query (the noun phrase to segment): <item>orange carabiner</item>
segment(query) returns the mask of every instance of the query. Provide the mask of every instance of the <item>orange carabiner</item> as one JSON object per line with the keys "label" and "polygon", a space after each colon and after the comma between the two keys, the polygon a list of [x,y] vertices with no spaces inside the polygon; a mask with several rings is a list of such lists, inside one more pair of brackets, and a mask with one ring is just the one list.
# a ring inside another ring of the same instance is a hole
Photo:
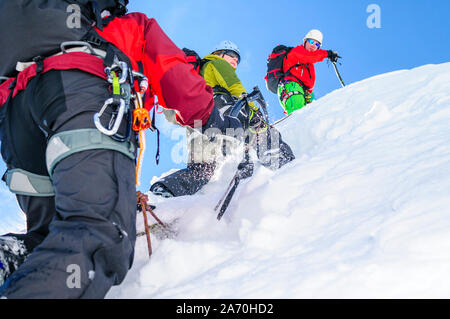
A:
{"label": "orange carabiner", "polygon": [[151,127],[151,122],[149,113],[147,109],[143,108],[138,108],[133,110],[133,123],[132,128],[134,131],[138,131],[147,129]]}

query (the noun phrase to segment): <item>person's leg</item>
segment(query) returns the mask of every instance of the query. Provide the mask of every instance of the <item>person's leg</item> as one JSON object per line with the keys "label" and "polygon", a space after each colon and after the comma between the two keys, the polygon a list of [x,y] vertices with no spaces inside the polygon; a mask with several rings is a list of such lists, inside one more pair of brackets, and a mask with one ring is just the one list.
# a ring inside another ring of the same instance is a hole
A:
{"label": "person's leg", "polygon": [[157,195],[160,195],[166,197],[175,197],[195,194],[205,185],[210,181],[214,173],[215,167],[215,163],[189,163],[187,168],[179,170],[169,175],[162,178],[151,186],[150,191]]}
{"label": "person's leg", "polygon": [[48,197],[37,197],[33,196],[17,195],[17,200],[23,212],[32,212],[32,214],[27,214],[26,222],[27,228],[27,234],[17,234],[16,236],[24,241],[30,253],[36,246],[40,244],[47,235],[49,230],[49,225],[55,214],[55,201],[54,196]]}
{"label": "person's leg", "polygon": [[[0,111],[0,133],[2,157],[9,170],[18,168],[39,175],[46,175],[45,156],[46,139],[42,131],[36,125],[31,115],[25,92],[22,92],[2,107]],[[0,285],[20,266],[37,245],[41,243],[48,233],[48,227],[55,214],[54,196],[29,196],[21,194],[16,196],[19,206],[26,216],[26,233],[10,233],[0,236]],[[4,179],[6,183],[7,178],[5,173]]]}
{"label": "person's leg", "polygon": [[120,283],[131,266],[133,258],[133,251],[136,231],[135,226],[136,203],[135,188],[133,183],[134,163],[128,158],[118,152],[105,150],[93,150],[74,154],[59,163],[54,172],[56,215],[50,226],[50,231],[43,242],[31,253],[23,264],[10,276],[1,294],[9,298],[102,298],[112,285]]}
{"label": "person's leg", "polygon": [[[117,151],[102,149],[95,149],[77,152],[63,159],[56,166],[52,175],[55,194],[55,214],[49,226],[49,232],[42,243],[38,245],[21,266],[14,272],[0,289],[0,295],[9,298],[103,298],[112,285],[120,283],[131,266],[133,258],[136,232],[135,226],[136,204],[135,175],[135,164],[132,159]],[[101,79],[76,71],[68,71],[57,81],[49,82],[45,80],[39,86],[36,94],[43,109],[52,110],[51,103],[64,104],[63,112],[47,123],[57,133],[80,129],[88,129],[95,128],[92,118],[95,112],[99,110],[107,94],[107,83]],[[58,83],[64,86],[61,91],[52,89]],[[51,96],[59,92],[64,95]],[[47,80],[55,75],[48,74]],[[43,112],[42,118],[50,113]]]}
{"label": "person's leg", "polygon": [[305,106],[306,102],[304,96],[304,91],[300,84],[294,81],[292,81],[279,85],[278,90],[278,95],[280,103],[287,115],[288,115],[297,110]]}

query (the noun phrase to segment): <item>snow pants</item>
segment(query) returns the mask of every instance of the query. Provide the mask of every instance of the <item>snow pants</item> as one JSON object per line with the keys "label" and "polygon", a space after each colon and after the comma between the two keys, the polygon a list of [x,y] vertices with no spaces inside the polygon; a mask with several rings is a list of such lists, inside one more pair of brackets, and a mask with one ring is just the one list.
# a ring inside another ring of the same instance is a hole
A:
{"label": "snow pants", "polygon": [[[17,195],[18,201],[27,218],[27,234],[17,235],[24,241],[30,253],[25,260],[0,288],[0,295],[9,298],[103,298],[111,287],[122,282],[133,261],[136,227],[135,160],[120,152],[100,147],[75,153],[61,160],[54,169],[52,176],[54,196],[39,196]],[[18,168],[40,175],[47,175],[45,152],[48,140],[39,123],[56,133],[82,129],[94,129],[93,116],[98,111],[109,96],[108,83],[104,80],[83,72],[73,71],[51,71],[40,76],[32,92],[29,87],[20,93],[0,110],[0,128],[2,155],[9,169]]]}
{"label": "snow pants", "polygon": [[287,115],[291,114],[293,112],[302,108],[307,104],[314,100],[314,93],[312,93],[309,100],[305,98],[305,91],[303,87],[298,83],[294,81],[287,81],[289,82],[281,83],[278,87],[278,97],[281,105],[285,111]]}

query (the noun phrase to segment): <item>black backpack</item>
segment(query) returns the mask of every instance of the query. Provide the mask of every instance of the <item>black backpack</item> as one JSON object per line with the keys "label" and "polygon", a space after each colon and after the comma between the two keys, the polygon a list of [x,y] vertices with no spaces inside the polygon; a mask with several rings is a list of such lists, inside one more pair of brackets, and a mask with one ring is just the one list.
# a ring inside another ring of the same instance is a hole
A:
{"label": "black backpack", "polygon": [[277,94],[278,86],[279,81],[286,75],[283,71],[283,63],[286,56],[294,47],[288,47],[283,45],[279,45],[274,48],[272,52],[269,56],[267,62],[267,73],[265,77],[267,89],[276,94]]}
{"label": "black backpack", "polygon": [[199,73],[201,69],[208,60],[204,59],[201,59],[199,55],[198,55],[196,51],[185,48],[182,49],[186,56],[189,63],[193,65],[194,70]]}
{"label": "black backpack", "polygon": [[[60,45],[64,42],[71,41],[84,41],[95,24],[100,29],[115,16],[120,16],[126,13],[126,7],[128,0],[9,0],[0,0],[0,76],[6,76],[10,77],[15,75],[15,67],[17,62],[28,62],[38,56],[46,57],[61,51]],[[102,20],[101,15],[102,10],[108,10],[111,14],[111,18]]]}

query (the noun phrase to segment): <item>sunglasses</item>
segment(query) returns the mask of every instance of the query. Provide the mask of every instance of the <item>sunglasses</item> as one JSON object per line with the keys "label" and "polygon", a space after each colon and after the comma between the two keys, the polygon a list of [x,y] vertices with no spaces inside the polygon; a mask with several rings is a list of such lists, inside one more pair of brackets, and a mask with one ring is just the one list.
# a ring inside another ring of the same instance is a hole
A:
{"label": "sunglasses", "polygon": [[315,44],[317,48],[320,48],[321,44],[318,42],[312,39],[308,39],[307,42],[312,45],[313,45]]}
{"label": "sunglasses", "polygon": [[230,50],[226,50],[224,54],[225,54],[233,58],[236,58],[237,60],[237,64],[241,63],[240,62],[240,58],[239,54],[238,54],[235,52]]}

